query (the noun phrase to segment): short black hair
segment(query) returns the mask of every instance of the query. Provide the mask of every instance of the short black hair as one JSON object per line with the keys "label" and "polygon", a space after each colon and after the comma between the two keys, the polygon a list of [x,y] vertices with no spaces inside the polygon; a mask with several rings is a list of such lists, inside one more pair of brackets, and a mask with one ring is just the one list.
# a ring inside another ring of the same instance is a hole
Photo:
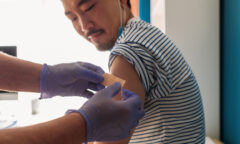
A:
{"label": "short black hair", "polygon": [[130,0],[127,0],[127,4],[130,9],[131,7],[131,5]]}

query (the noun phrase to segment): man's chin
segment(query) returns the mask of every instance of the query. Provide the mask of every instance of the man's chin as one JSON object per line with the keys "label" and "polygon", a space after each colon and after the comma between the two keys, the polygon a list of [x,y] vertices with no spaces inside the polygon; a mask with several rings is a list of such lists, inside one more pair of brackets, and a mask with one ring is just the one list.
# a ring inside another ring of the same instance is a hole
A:
{"label": "man's chin", "polygon": [[98,51],[103,52],[110,50],[111,49],[104,49],[97,47],[96,47]]}
{"label": "man's chin", "polygon": [[102,51],[107,51],[112,49],[115,44],[115,41],[113,40],[109,41],[111,42],[99,44],[93,44],[96,46],[97,50]]}

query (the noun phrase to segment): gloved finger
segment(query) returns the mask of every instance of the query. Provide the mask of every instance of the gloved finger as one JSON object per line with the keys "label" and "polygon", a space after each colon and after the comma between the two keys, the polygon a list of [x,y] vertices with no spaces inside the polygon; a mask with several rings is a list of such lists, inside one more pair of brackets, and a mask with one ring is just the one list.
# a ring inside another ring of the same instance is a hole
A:
{"label": "gloved finger", "polygon": [[125,130],[124,134],[125,133],[122,137],[121,139],[124,139],[130,136],[131,134],[131,133],[130,129],[129,129]]}
{"label": "gloved finger", "polygon": [[122,100],[125,101],[126,100],[133,95],[134,95],[136,94],[126,89],[123,89],[122,92]]}
{"label": "gloved finger", "polygon": [[132,129],[138,126],[139,122],[137,121],[134,121],[132,124],[131,122],[130,129]]}
{"label": "gloved finger", "polygon": [[106,87],[101,84],[89,83],[88,88],[92,90],[97,91],[101,90],[105,88]]}
{"label": "gloved finger", "polygon": [[142,109],[138,112],[137,119],[139,120],[145,116],[145,112],[144,109]]}
{"label": "gloved finger", "polygon": [[136,113],[135,114],[137,115],[132,114],[133,118],[132,123],[131,122],[130,127],[131,129],[137,127],[138,123],[139,125],[139,120],[144,117],[145,113],[144,110],[142,110]]}
{"label": "gloved finger", "polygon": [[79,76],[79,78],[86,80],[90,82],[97,83],[101,83],[104,79],[102,75],[93,71],[87,69],[83,69],[85,70],[80,71]]}
{"label": "gloved finger", "polygon": [[139,119],[143,118],[145,115],[145,113],[144,109],[140,109],[142,110],[139,112]]}
{"label": "gloved finger", "polygon": [[123,96],[128,98],[123,102],[126,103],[128,106],[129,104],[132,108],[137,109],[141,109],[142,102],[140,98],[141,97],[132,92],[128,90],[123,90],[126,91],[122,94],[126,96]]}
{"label": "gloved finger", "polygon": [[102,90],[103,95],[105,95],[111,98],[117,94],[118,94],[121,89],[121,84],[118,82],[115,83]]}
{"label": "gloved finger", "polygon": [[83,63],[82,66],[88,69],[98,73],[100,74],[104,74],[105,73],[102,68],[93,64],[89,63]]}
{"label": "gloved finger", "polygon": [[90,91],[86,90],[82,93],[83,96],[89,99],[94,95],[94,93]]}

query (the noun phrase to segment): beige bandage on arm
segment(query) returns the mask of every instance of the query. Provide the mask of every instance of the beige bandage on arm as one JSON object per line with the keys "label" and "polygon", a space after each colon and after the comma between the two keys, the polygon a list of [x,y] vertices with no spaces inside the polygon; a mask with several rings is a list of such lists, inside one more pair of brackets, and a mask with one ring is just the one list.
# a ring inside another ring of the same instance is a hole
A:
{"label": "beige bandage on arm", "polygon": [[124,80],[118,77],[111,74],[105,73],[104,75],[103,73],[104,81],[103,80],[102,85],[107,86],[111,85],[116,82],[120,82],[122,87],[123,87],[126,81],[127,80]]}

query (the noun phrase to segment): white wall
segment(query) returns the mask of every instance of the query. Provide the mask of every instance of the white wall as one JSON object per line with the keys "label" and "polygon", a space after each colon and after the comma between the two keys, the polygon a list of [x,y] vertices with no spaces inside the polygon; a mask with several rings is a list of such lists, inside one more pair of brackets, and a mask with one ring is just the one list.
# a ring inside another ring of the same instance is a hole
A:
{"label": "white wall", "polygon": [[151,0],[151,23],[155,25],[156,26],[158,26],[161,30],[161,31],[165,33],[166,31],[166,13],[165,4],[165,0]]}
{"label": "white wall", "polygon": [[[206,129],[207,135],[212,137],[219,138],[220,132],[220,48],[219,41],[220,34],[219,29],[220,25],[219,14],[219,0],[152,0],[152,10],[160,3],[164,4],[166,10],[160,10],[159,8],[159,13],[165,13],[165,17],[161,17],[161,19],[152,15],[153,21],[152,19],[153,24],[157,25],[163,29],[176,43],[181,50],[196,76],[199,83],[204,105],[206,125]],[[154,22],[154,19],[159,19],[159,21],[164,21],[165,27],[162,26]]]}
{"label": "white wall", "polygon": [[15,0],[0,0],[0,45],[17,45],[18,49],[18,57],[35,62],[42,63],[54,64],[63,62],[82,61],[88,61],[101,66],[107,71],[108,70],[107,65],[108,57],[109,53],[98,52],[95,47],[80,36],[76,33],[71,23],[64,14],[64,10],[60,0]]}

